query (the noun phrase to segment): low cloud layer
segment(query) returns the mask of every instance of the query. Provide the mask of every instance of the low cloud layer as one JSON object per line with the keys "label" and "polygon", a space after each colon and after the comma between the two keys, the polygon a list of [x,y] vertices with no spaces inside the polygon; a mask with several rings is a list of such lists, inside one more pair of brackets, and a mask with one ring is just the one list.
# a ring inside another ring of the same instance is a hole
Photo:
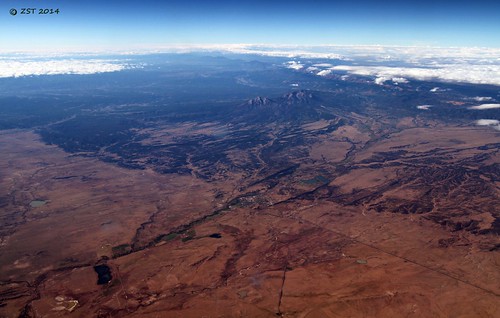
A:
{"label": "low cloud layer", "polygon": [[469,109],[476,110],[480,110],[495,109],[500,108],[500,104],[483,104],[481,105],[480,105],[469,107]]}
{"label": "low cloud layer", "polygon": [[[307,59],[311,59],[309,64],[303,68],[320,76],[325,76],[337,72],[374,77],[374,83],[383,84],[388,81],[395,83],[405,83],[397,79],[452,82],[495,85],[500,86],[500,48],[476,48],[402,47],[376,46],[334,46],[330,45],[318,46],[284,46],[246,45],[239,45],[212,47],[211,49],[242,54],[254,54],[272,56],[282,56]],[[324,59],[333,61],[325,63]],[[210,50],[208,46],[203,50]]]}
{"label": "low cloud layer", "polygon": [[[136,54],[161,53],[180,53],[201,52],[209,54],[246,54],[277,57],[286,57],[290,59],[301,59],[301,62],[285,63],[284,66],[298,71],[306,71],[322,76],[350,74],[373,77],[373,81],[379,84],[385,84],[389,81],[394,85],[413,80],[452,82],[495,85],[500,86],[500,48],[456,48],[377,46],[346,46],[324,45],[312,46],[284,45],[226,44],[222,45],[176,45],[143,49],[132,52],[114,52],[113,54],[132,56]],[[46,59],[11,59],[0,56],[0,77],[54,74],[87,74],[119,71],[129,67],[125,63],[99,58],[99,54],[107,54],[111,52],[88,52],[87,58],[75,60],[66,57],[70,55],[67,51],[63,56],[56,54],[52,55],[45,53]],[[478,102],[487,101],[477,99]],[[79,56],[85,56],[84,52]]]}
{"label": "low cloud layer", "polygon": [[490,126],[496,129],[496,130],[500,130],[500,122],[499,120],[489,119],[481,119],[476,121],[476,125],[483,126]]}
{"label": "low cloud layer", "polygon": [[379,84],[383,81],[399,78],[408,78],[418,80],[427,81],[464,82],[478,84],[483,84],[500,85],[500,65],[479,65],[457,64],[450,64],[448,65],[435,65],[432,67],[399,67],[377,66],[363,66],[341,65],[334,66],[331,70],[339,72],[346,72],[350,74],[365,76],[376,76],[375,83]]}
{"label": "low cloud layer", "polygon": [[477,97],[472,97],[469,99],[479,102],[490,101],[494,99],[491,97],[485,97],[475,96]]}
{"label": "low cloud layer", "polygon": [[11,77],[20,77],[24,76],[45,75],[72,74],[90,74],[120,71],[131,67],[132,66],[122,63],[113,61],[98,59],[63,59],[45,60],[27,59],[25,60],[17,58],[18,59],[0,59],[0,78]]}

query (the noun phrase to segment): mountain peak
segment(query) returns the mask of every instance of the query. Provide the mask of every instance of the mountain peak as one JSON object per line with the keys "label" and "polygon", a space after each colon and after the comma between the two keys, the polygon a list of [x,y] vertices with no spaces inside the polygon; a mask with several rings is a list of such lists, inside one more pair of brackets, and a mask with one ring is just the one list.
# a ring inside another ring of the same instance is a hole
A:
{"label": "mountain peak", "polygon": [[313,99],[314,101],[315,97],[312,92],[304,90],[300,90],[298,91],[294,91],[286,94],[282,96],[282,97],[288,105],[294,104],[309,104]]}
{"label": "mountain peak", "polygon": [[258,96],[248,101],[247,104],[251,106],[264,106],[272,104],[273,102],[272,100],[266,97],[262,97]]}

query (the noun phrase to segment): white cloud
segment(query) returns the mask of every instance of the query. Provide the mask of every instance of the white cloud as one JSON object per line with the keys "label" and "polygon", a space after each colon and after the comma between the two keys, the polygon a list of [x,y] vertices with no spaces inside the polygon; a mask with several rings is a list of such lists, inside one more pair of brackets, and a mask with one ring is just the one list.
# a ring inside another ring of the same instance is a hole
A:
{"label": "white cloud", "polygon": [[[108,53],[127,55],[155,53],[186,53],[195,52],[225,54],[248,54],[277,57],[286,57],[292,59],[308,59],[308,62],[284,65],[296,70],[305,68],[309,71],[343,70],[349,74],[371,76],[378,78],[386,77],[390,79],[401,78],[409,79],[496,85],[500,86],[500,48],[459,48],[379,46],[375,45],[349,46],[327,45],[311,46],[291,45],[235,44],[187,45],[174,45],[138,48],[133,51],[119,50],[111,50],[96,52],[79,53],[78,56],[86,56],[86,61],[73,62],[69,63],[69,52],[44,53],[43,57],[58,56],[59,60],[53,65],[15,65],[9,68],[4,62],[11,64],[12,59],[6,59],[0,56],[0,71],[3,76],[20,76],[28,74],[58,74],[62,73],[85,74],[96,72],[105,72],[121,70],[128,67],[121,63],[101,60],[97,63],[99,54]],[[355,66],[347,65],[332,67],[338,60],[351,61]],[[328,60],[336,60],[336,62],[328,63]],[[69,64],[73,63],[73,67],[65,64]],[[322,59],[316,61],[312,59]]]}
{"label": "white cloud", "polygon": [[[434,80],[448,82],[463,82],[479,84],[483,84],[500,85],[500,65],[480,65],[454,64],[452,65],[436,65],[433,67],[400,67],[378,66],[360,66],[342,65],[334,66],[331,70],[344,71],[353,74],[364,76],[373,76],[377,77],[376,81],[380,82],[382,79],[377,78],[387,78],[402,77],[425,81]],[[433,88],[431,91],[435,91]]]}
{"label": "white cloud", "polygon": [[431,105],[420,105],[416,107],[418,108],[417,109],[423,110],[427,110],[433,106]]}
{"label": "white cloud", "polygon": [[255,54],[259,55],[304,58],[332,59],[351,60],[365,60],[385,62],[404,61],[417,65],[426,64],[428,65],[435,61],[445,62],[448,64],[459,63],[459,64],[472,62],[491,63],[491,61],[499,62],[500,48],[468,47],[448,47],[398,46],[364,45],[318,45],[314,46],[294,45],[243,44],[224,44],[190,45],[176,44],[178,45],[159,46],[155,48],[149,48],[134,53],[144,53],[145,51],[153,53],[170,52],[181,53],[203,51],[213,52],[213,51],[244,54]]}
{"label": "white cloud", "polygon": [[479,119],[481,120],[477,120],[476,123],[478,125],[486,126],[491,125],[496,125],[500,124],[500,122],[499,120],[489,119]]}
{"label": "white cloud", "polygon": [[500,122],[499,120],[489,119],[481,119],[476,121],[476,125],[485,126],[491,126],[497,130],[500,130]]}
{"label": "white cloud", "polygon": [[[409,46],[354,45],[317,45],[313,46],[295,45],[245,44],[175,44],[140,47],[128,48],[102,49],[84,53],[99,54],[109,53],[129,55],[155,53],[178,53],[201,52],[223,52],[243,54],[251,54],[271,56],[334,59],[369,59],[373,61],[406,61],[416,64],[427,64],[437,60],[445,60],[449,63],[477,61],[490,62],[494,60],[498,61],[500,54],[500,48],[468,47],[447,47]],[[46,51],[42,54],[73,54],[72,50],[54,52]],[[12,51],[1,47],[0,53],[12,53]],[[80,49],[80,53],[85,52]]]}
{"label": "white cloud", "polygon": [[387,81],[391,79],[389,77],[381,76],[379,77],[377,77],[374,81],[375,84],[380,85],[382,85]]}
{"label": "white cloud", "polygon": [[0,60],[0,77],[15,77],[39,75],[73,74],[90,74],[120,71],[133,66],[124,63],[113,61],[98,59],[56,59],[52,60],[20,59],[4,59],[6,58]]}
{"label": "white cloud", "polygon": [[[229,46],[219,46],[218,49],[232,53],[255,54],[271,56],[280,56],[313,59],[337,59],[355,62],[355,66],[346,65],[334,67],[329,63],[311,63],[310,67],[316,67],[322,71],[326,69],[343,70],[352,74],[371,76],[378,78],[377,82],[381,82],[383,77],[413,79],[427,81],[457,82],[479,84],[500,85],[500,48],[480,48],[476,47],[468,48],[410,47],[384,46],[337,46],[333,45],[311,46],[275,45],[254,45],[242,44]],[[321,77],[327,72],[321,72]],[[403,83],[396,80],[394,83]]]}
{"label": "white cloud", "polygon": [[328,63],[318,63],[320,64],[315,64],[312,66],[317,67],[321,67],[326,68],[333,67],[333,65]]}
{"label": "white cloud", "polygon": [[481,105],[469,107],[469,109],[480,110],[493,109],[500,108],[500,104],[483,104]]}
{"label": "white cloud", "polygon": [[409,82],[406,78],[400,77],[394,77],[396,78],[392,78],[392,82],[396,84],[404,83],[408,83]]}
{"label": "white cloud", "polygon": [[482,97],[476,96],[478,97],[471,97],[470,99],[478,102],[489,101],[493,100],[493,98],[491,97]]}
{"label": "white cloud", "polygon": [[292,69],[299,70],[303,68],[305,66],[299,63],[301,62],[294,61],[290,61],[286,63],[286,67]]}
{"label": "white cloud", "polygon": [[332,71],[330,70],[323,70],[319,72],[316,74],[319,76],[326,76],[332,73]]}

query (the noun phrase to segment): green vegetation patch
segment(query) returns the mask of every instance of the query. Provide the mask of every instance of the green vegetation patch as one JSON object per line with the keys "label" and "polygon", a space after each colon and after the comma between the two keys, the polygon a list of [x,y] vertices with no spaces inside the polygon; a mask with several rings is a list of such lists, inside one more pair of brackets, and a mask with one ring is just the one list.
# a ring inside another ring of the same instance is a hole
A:
{"label": "green vegetation patch", "polygon": [[131,252],[132,249],[130,245],[128,244],[123,244],[116,246],[112,247],[112,249],[113,257],[117,257],[120,256],[125,255]]}
{"label": "green vegetation patch", "polygon": [[318,175],[311,179],[302,180],[301,183],[309,185],[313,185],[318,184],[325,183],[329,181],[327,178],[321,175]]}
{"label": "green vegetation patch", "polygon": [[186,236],[182,238],[182,242],[184,242],[194,239],[196,235],[196,233],[194,229],[190,229],[192,230],[187,231],[185,235],[186,235]]}
{"label": "green vegetation patch", "polygon": [[41,200],[34,200],[30,202],[30,207],[35,208],[43,206],[47,203],[47,201]]}
{"label": "green vegetation patch", "polygon": [[163,235],[161,238],[162,241],[170,241],[175,239],[178,235],[177,233],[169,233],[171,234]]}

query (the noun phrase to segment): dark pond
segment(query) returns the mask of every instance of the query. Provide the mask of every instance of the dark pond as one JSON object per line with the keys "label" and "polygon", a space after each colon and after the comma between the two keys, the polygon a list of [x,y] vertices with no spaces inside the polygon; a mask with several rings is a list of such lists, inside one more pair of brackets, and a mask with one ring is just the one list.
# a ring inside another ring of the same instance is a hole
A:
{"label": "dark pond", "polygon": [[110,281],[112,280],[112,276],[110,268],[106,265],[97,265],[93,267],[95,268],[94,269],[98,275],[98,279],[97,284],[100,285],[106,284]]}

